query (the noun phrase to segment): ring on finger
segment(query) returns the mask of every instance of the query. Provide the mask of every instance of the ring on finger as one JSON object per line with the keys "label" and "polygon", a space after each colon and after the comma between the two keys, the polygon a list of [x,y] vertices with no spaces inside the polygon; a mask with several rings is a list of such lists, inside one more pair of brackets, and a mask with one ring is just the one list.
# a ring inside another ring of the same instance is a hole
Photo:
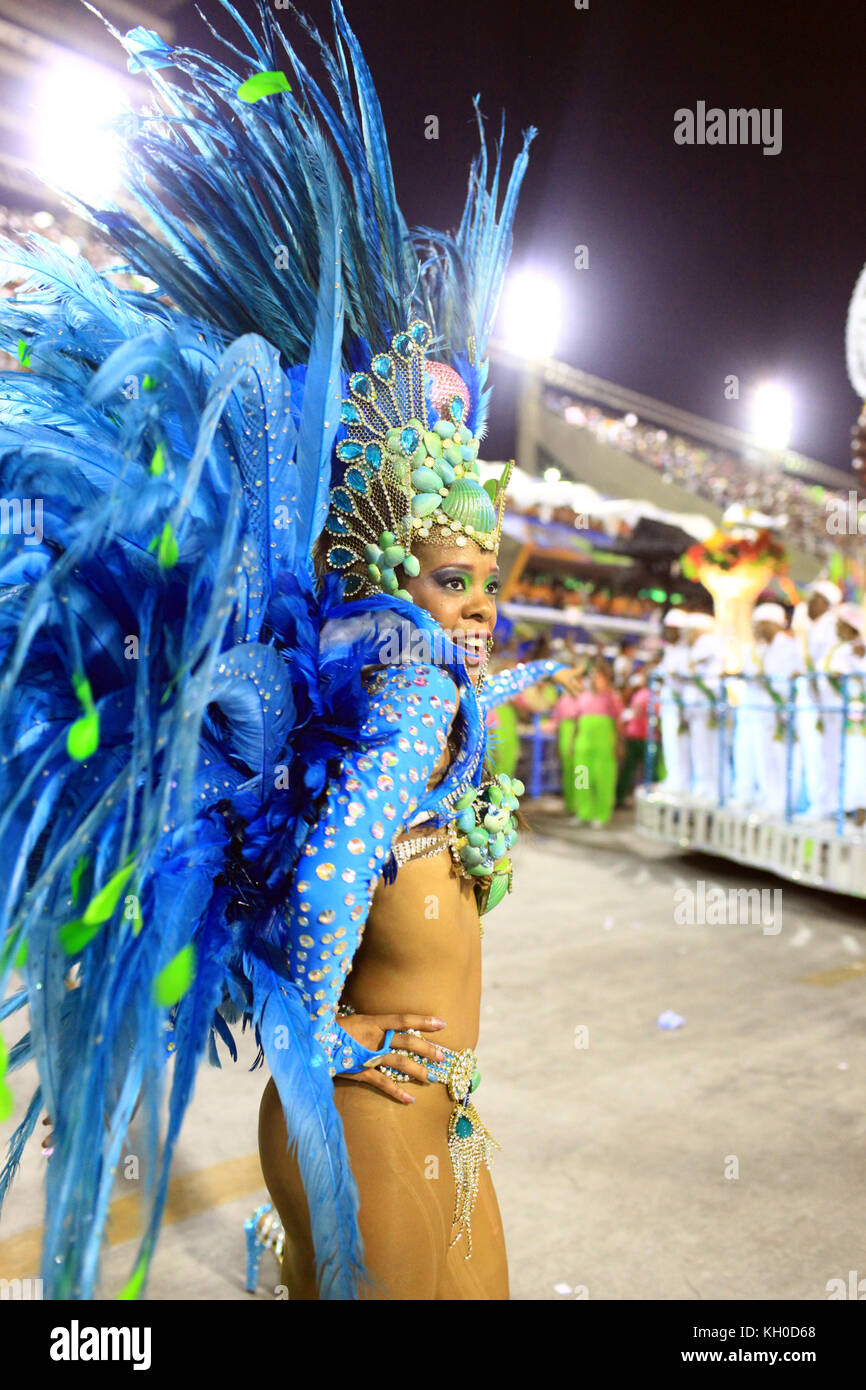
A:
{"label": "ring on finger", "polygon": [[408,1075],[401,1072],[394,1068],[382,1065],[378,1069],[382,1074],[396,1081],[406,1082],[411,1079]]}

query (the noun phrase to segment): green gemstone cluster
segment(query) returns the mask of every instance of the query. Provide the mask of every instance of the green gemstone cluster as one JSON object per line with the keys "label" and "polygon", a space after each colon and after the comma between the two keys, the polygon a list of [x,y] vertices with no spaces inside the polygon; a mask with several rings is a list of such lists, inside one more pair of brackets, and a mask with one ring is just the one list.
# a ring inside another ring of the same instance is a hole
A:
{"label": "green gemstone cluster", "polygon": [[457,830],[459,834],[456,845],[461,864],[468,875],[477,878],[491,878],[483,912],[489,911],[499,903],[510,888],[511,866],[509,854],[517,835],[517,825],[514,815],[525,788],[523,782],[500,772],[492,784],[483,788],[474,788],[464,794],[455,805]]}
{"label": "green gemstone cluster", "polygon": [[396,575],[396,568],[402,565],[405,573],[411,577],[416,577],[420,571],[420,563],[416,557],[407,553],[403,547],[397,543],[393,532],[384,531],[379,535],[378,543],[368,543],[364,548],[364,557],[367,562],[367,574],[371,582],[380,586],[383,591],[411,601],[411,595],[404,589],[400,587]]}

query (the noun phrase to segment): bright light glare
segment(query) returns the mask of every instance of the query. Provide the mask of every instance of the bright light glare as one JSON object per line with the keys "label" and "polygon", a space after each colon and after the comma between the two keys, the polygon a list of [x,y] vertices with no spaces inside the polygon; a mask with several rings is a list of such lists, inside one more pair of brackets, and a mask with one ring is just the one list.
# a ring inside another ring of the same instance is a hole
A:
{"label": "bright light glare", "polygon": [[508,348],[517,355],[528,358],[553,357],[559,336],[561,317],[561,294],[557,285],[541,272],[527,270],[515,275],[506,285],[503,309],[503,334]]}
{"label": "bright light glare", "polygon": [[50,184],[92,203],[106,202],[116,193],[120,180],[122,151],[119,139],[108,127],[112,119],[130,108],[121,82],[97,66],[79,61],[66,61],[61,65],[41,70],[34,95],[35,135],[34,165],[39,175]]}
{"label": "bright light glare", "polygon": [[559,469],[555,467],[550,467],[545,469],[543,474],[544,480],[550,483],[554,483],[560,481],[561,477],[561,473]]}
{"label": "bright light glare", "polygon": [[756,389],[753,404],[753,434],[757,442],[768,450],[781,451],[786,449],[790,440],[792,424],[792,394],[784,387],[776,383],[765,383]]}

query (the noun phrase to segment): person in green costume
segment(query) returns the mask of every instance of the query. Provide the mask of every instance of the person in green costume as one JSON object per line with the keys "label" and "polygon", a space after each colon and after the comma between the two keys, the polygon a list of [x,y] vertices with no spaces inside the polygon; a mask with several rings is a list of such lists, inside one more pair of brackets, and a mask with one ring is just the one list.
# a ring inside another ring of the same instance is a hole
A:
{"label": "person in green costume", "polygon": [[489,756],[497,774],[503,773],[513,778],[516,773],[520,746],[517,708],[511,703],[504,703],[488,713],[487,726],[489,734]]}
{"label": "person in green costume", "polygon": [[558,752],[562,776],[562,789],[566,813],[573,817],[578,817],[578,808],[576,786],[576,764],[575,737],[577,726],[576,715],[581,692],[575,695],[565,693],[558,699],[553,710],[553,716],[556,723]]}
{"label": "person in green costume", "polygon": [[607,668],[597,664],[590,675],[590,688],[577,697],[575,704],[576,730],[573,749],[576,814],[579,820],[600,827],[610,822],[614,807],[621,736],[619,727],[622,705]]}
{"label": "person in green costume", "polygon": [[[520,750],[519,712],[516,702],[501,702],[488,711],[486,722],[488,733],[488,759],[497,774],[503,773],[510,777],[516,776]],[[515,666],[518,660],[517,644],[512,639],[500,651],[491,657],[489,671],[491,676]]]}

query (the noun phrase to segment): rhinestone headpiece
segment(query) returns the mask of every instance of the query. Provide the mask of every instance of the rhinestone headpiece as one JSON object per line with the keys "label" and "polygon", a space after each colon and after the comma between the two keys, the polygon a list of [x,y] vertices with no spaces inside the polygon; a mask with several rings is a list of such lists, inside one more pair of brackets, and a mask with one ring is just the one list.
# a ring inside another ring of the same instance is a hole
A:
{"label": "rhinestone headpiece", "polygon": [[[342,482],[331,490],[326,532],[335,539],[325,553],[328,566],[345,576],[345,596],[362,597],[382,592],[408,599],[412,596],[398,583],[397,568],[412,578],[421,570],[412,551],[413,540],[464,546],[470,539],[487,551],[498,549],[505,493],[513,464],[507,465],[500,479],[481,484],[478,465],[479,442],[465,424],[470,404],[469,391],[461,377],[447,364],[425,360],[432,334],[429,325],[418,318],[393,337],[390,351],[374,355],[367,372],[354,372],[349,379],[349,398],[342,402],[340,417],[348,435],[337,447],[337,455],[345,469]],[[437,418],[428,420],[428,393]]]}

